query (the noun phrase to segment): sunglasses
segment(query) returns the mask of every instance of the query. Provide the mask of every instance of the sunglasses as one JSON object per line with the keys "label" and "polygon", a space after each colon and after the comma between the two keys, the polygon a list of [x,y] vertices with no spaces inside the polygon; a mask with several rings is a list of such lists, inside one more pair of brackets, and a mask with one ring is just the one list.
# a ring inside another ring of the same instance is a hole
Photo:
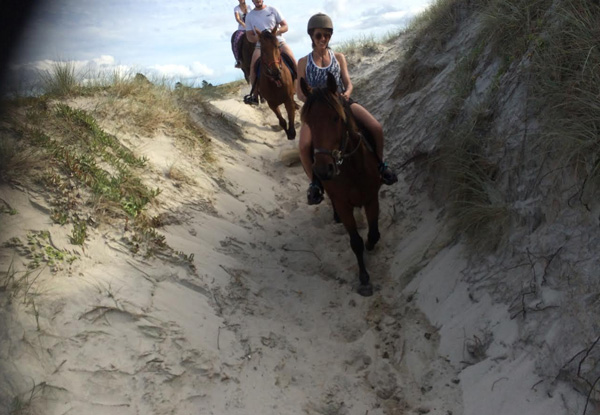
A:
{"label": "sunglasses", "polygon": [[314,36],[317,41],[319,41],[323,38],[325,38],[327,40],[331,38],[331,33],[326,32],[324,33],[319,32],[314,35]]}

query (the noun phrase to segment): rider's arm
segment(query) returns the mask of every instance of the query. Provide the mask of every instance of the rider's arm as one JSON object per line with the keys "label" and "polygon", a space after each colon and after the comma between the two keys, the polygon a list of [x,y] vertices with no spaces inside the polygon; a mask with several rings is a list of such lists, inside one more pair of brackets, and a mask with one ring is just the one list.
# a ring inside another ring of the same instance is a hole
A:
{"label": "rider's arm", "polygon": [[281,20],[278,25],[279,25],[276,35],[280,35],[287,32],[289,28],[287,23],[285,19],[283,20]]}
{"label": "rider's arm", "polygon": [[241,25],[245,27],[245,23],[244,22],[241,18],[240,14],[236,11],[235,13],[234,11],[235,18],[237,22]]}
{"label": "rider's arm", "polygon": [[345,57],[342,53],[335,53],[336,58],[340,66],[340,69],[342,81],[346,90],[342,95],[345,99],[349,99],[351,94],[353,90],[353,85],[350,78],[348,70],[347,63]]}
{"label": "rider's arm", "polygon": [[304,57],[298,61],[297,70],[297,76],[295,88],[298,99],[305,103],[306,99],[301,89],[300,82],[300,80],[306,77],[306,71],[307,59],[308,58]]}
{"label": "rider's arm", "polygon": [[246,26],[246,36],[248,40],[252,43],[254,43],[258,42],[259,38],[259,37],[256,33],[252,28],[248,28],[248,26]]}

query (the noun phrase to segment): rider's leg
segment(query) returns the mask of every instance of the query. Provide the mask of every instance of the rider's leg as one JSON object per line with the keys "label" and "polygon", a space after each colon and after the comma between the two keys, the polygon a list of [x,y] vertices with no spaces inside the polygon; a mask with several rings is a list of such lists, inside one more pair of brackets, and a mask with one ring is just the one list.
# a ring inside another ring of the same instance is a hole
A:
{"label": "rider's leg", "polygon": [[250,70],[250,85],[253,86],[256,78],[255,67],[256,62],[260,56],[260,50],[259,48],[255,48],[252,56]]}
{"label": "rider's leg", "polygon": [[312,160],[311,153],[312,145],[311,132],[309,127],[303,122],[300,129],[299,146],[299,152],[301,163],[308,178],[311,183],[313,178],[312,169]]}
{"label": "rider's leg", "polygon": [[384,144],[383,130],[381,124],[363,107],[357,103],[353,103],[350,108],[353,114],[356,118],[359,123],[365,126],[365,128],[369,130],[374,140],[376,154],[379,161],[383,161],[383,142]]}
{"label": "rider's leg", "polygon": [[310,128],[305,124],[303,123],[300,130],[299,149],[300,159],[305,172],[309,179],[310,183],[307,192],[307,200],[309,205],[319,204],[323,199],[323,190],[320,181],[315,177],[313,177],[312,166],[312,141]]}
{"label": "rider's leg", "polygon": [[357,121],[368,129],[374,140],[376,154],[379,164],[379,168],[384,184],[394,184],[397,180],[397,176],[383,160],[383,148],[384,144],[383,129],[380,123],[363,107],[357,103],[353,103],[350,108]]}

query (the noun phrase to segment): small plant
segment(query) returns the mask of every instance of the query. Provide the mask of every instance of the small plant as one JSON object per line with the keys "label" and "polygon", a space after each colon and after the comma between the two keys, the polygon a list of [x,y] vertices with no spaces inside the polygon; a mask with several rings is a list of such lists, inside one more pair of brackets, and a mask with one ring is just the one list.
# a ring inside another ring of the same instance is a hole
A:
{"label": "small plant", "polygon": [[50,233],[47,231],[31,231],[27,236],[27,242],[23,243],[20,239],[16,237],[12,238],[3,245],[6,247],[16,248],[18,252],[26,256],[30,261],[28,265],[28,269],[37,269],[43,264],[47,264],[54,273],[61,269],[63,263],[72,264],[77,258],[77,256],[72,255],[65,251],[62,251],[53,246],[50,239]]}
{"label": "small plant", "polygon": [[85,241],[87,234],[87,225],[85,221],[80,220],[76,220],[73,225],[73,229],[70,238],[71,243],[75,245],[83,245]]}

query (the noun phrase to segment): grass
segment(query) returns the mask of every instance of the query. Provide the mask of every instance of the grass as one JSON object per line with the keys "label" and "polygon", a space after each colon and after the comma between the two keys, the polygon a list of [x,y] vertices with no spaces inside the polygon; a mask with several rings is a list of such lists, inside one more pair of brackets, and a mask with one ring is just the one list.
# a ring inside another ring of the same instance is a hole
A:
{"label": "grass", "polygon": [[543,122],[543,132],[541,140],[561,165],[571,166],[580,178],[580,193],[585,193],[591,186],[592,194],[597,190],[600,173],[600,49],[598,42],[600,35],[600,7],[590,2],[563,0],[554,12],[561,19],[551,27],[551,35],[545,36],[532,55],[533,79],[533,89],[539,98],[537,102],[540,109]]}
{"label": "grass", "polygon": [[68,61],[57,61],[52,63],[50,68],[47,70],[38,72],[41,83],[41,87],[45,94],[52,96],[68,96],[75,93],[80,90],[80,86],[83,75],[77,71],[75,63]]}
{"label": "grass", "polygon": [[349,55],[353,54],[370,55],[377,52],[379,48],[381,41],[376,39],[374,35],[363,35],[353,39],[343,41],[338,44],[335,44],[333,48],[338,52]]}
{"label": "grass", "polygon": [[[469,2],[454,0],[437,0],[407,30],[412,33],[403,74],[411,77],[410,66],[418,68],[416,53],[419,49],[424,54],[442,51],[468,19],[479,22],[470,52],[459,59],[454,69],[445,119],[447,135],[440,142],[430,166],[436,177],[443,177],[446,182],[453,220],[457,230],[463,230],[476,245],[497,246],[497,241],[481,244],[479,239],[493,232],[506,231],[510,225],[510,200],[517,196],[514,190],[501,185],[496,177],[510,177],[514,172],[500,170],[494,151],[481,143],[501,142],[502,138],[494,136],[484,113],[493,112],[498,103],[501,82],[509,76],[527,80],[529,106],[539,121],[539,135],[532,134],[532,146],[548,158],[548,164],[541,163],[539,169],[553,169],[560,174],[566,170],[571,171],[579,186],[578,199],[585,206],[596,197],[600,186],[600,74],[600,8],[596,3],[571,0],[477,0]],[[493,65],[497,71],[487,90],[475,92],[475,86],[484,69]],[[489,107],[490,111],[481,110],[477,105]],[[538,176],[543,177],[553,173],[540,172]]]}

